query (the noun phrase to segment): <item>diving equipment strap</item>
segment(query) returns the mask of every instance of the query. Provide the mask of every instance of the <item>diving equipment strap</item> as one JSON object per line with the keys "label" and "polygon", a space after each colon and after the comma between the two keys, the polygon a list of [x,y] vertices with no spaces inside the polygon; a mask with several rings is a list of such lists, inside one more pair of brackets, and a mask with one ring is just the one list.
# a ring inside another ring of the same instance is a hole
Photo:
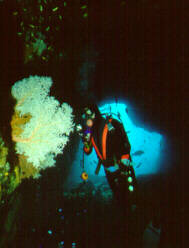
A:
{"label": "diving equipment strap", "polygon": [[[97,146],[96,145],[96,144],[93,137],[91,137],[91,141],[94,148],[98,156],[101,160],[106,160],[106,141],[107,135],[109,128],[108,130],[108,125],[106,122],[104,129],[103,128],[102,141],[102,155],[100,152]],[[112,120],[112,119],[107,120],[109,121],[110,124]]]}

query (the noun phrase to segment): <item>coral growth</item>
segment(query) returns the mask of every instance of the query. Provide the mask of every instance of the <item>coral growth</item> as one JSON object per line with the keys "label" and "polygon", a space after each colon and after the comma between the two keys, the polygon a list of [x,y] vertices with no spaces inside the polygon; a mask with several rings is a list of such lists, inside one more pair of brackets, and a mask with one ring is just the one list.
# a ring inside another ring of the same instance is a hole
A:
{"label": "coral growth", "polygon": [[5,166],[8,153],[8,148],[4,146],[4,143],[0,141],[0,168],[4,167]]}
{"label": "coral growth", "polygon": [[30,121],[31,117],[31,116],[32,115],[28,114],[21,115],[19,111],[15,111],[13,116],[12,117],[11,123],[12,133],[12,139],[13,141],[16,137],[20,136],[23,131],[23,127],[26,123]]}
{"label": "coral growth", "polygon": [[0,201],[1,199],[5,193],[6,190],[9,189],[10,170],[10,167],[8,161],[7,163],[8,149],[5,145],[1,137],[0,138]]}
{"label": "coral growth", "polygon": [[0,138],[0,199],[5,195],[12,193],[15,189],[22,181],[24,179],[31,178],[38,178],[40,175],[40,170],[50,167],[55,165],[55,159],[56,155],[62,153],[64,147],[69,140],[69,135],[74,126],[73,121],[72,108],[66,103],[60,104],[55,98],[49,95],[50,88],[52,84],[52,81],[50,77],[29,76],[29,77],[17,82],[13,85],[11,91],[12,95],[17,101],[14,109],[14,113],[10,124],[11,126],[11,133],[12,139],[15,143],[15,149],[18,156],[18,161],[11,165],[11,171],[7,158],[9,154],[8,148],[5,145],[1,137]]}
{"label": "coral growth", "polygon": [[[60,104],[55,98],[49,95],[50,88],[52,84],[52,81],[50,77],[31,76],[29,77],[17,82],[12,87],[12,95],[17,101],[15,108],[15,114],[11,123],[13,130],[13,141],[16,142],[16,151],[17,153],[26,157],[28,162],[33,164],[36,168],[41,169],[54,165],[55,161],[53,159],[56,155],[61,154],[64,147],[68,143],[70,131],[73,131],[73,121],[72,108],[66,103]],[[23,120],[25,116],[27,120]]]}
{"label": "coral growth", "polygon": [[18,155],[19,159],[20,174],[20,178],[21,180],[25,178],[29,178],[31,177],[35,178],[36,176],[39,172],[40,171],[36,168],[35,168],[33,164],[28,162],[26,157],[23,155]]}

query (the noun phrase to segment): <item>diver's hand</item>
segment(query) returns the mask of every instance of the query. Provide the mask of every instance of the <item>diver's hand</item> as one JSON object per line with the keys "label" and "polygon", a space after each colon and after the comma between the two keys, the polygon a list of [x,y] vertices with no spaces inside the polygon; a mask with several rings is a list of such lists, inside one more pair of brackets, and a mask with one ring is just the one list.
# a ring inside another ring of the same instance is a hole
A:
{"label": "diver's hand", "polygon": [[91,136],[90,132],[89,134],[88,132],[83,138],[83,142],[90,142]]}

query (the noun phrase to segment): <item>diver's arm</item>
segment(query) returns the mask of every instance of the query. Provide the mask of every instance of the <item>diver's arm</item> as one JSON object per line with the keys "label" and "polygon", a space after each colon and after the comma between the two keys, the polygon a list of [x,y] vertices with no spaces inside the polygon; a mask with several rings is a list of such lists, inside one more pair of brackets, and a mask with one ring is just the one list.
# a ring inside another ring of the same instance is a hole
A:
{"label": "diver's arm", "polygon": [[82,139],[83,145],[83,150],[87,155],[91,153],[92,149],[91,134],[90,132],[86,132],[84,131],[82,126],[79,123],[76,127],[76,130],[79,135]]}

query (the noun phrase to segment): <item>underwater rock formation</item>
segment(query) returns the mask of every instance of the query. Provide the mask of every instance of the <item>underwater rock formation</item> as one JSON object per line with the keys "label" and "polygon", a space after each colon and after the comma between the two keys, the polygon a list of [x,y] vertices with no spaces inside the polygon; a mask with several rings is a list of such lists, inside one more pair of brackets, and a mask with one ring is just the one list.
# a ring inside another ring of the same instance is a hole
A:
{"label": "underwater rock formation", "polygon": [[113,194],[112,191],[105,181],[105,183],[93,183],[89,180],[87,181],[85,181],[76,185],[72,188],[71,189],[64,192],[64,197],[71,200],[78,200],[80,199],[87,200],[91,197],[92,199],[93,197],[95,201],[100,202],[104,202],[109,203],[111,202],[113,198]]}
{"label": "underwater rock formation", "polygon": [[52,81],[50,77],[29,76],[29,77],[17,82],[13,85],[11,91],[12,95],[16,100],[16,104],[14,108],[14,113],[10,124],[12,141],[15,142],[15,150],[18,159],[11,166],[7,161],[9,154],[8,148],[5,145],[1,137],[0,138],[0,200],[3,195],[5,196],[13,192],[17,186],[21,183],[23,179],[30,178],[38,178],[40,175],[40,170],[55,166],[55,157],[59,154],[63,153],[63,149],[68,142],[70,137],[69,136],[73,129],[74,125],[73,121],[72,108],[66,103],[61,104],[53,97],[48,95],[52,84]]}

